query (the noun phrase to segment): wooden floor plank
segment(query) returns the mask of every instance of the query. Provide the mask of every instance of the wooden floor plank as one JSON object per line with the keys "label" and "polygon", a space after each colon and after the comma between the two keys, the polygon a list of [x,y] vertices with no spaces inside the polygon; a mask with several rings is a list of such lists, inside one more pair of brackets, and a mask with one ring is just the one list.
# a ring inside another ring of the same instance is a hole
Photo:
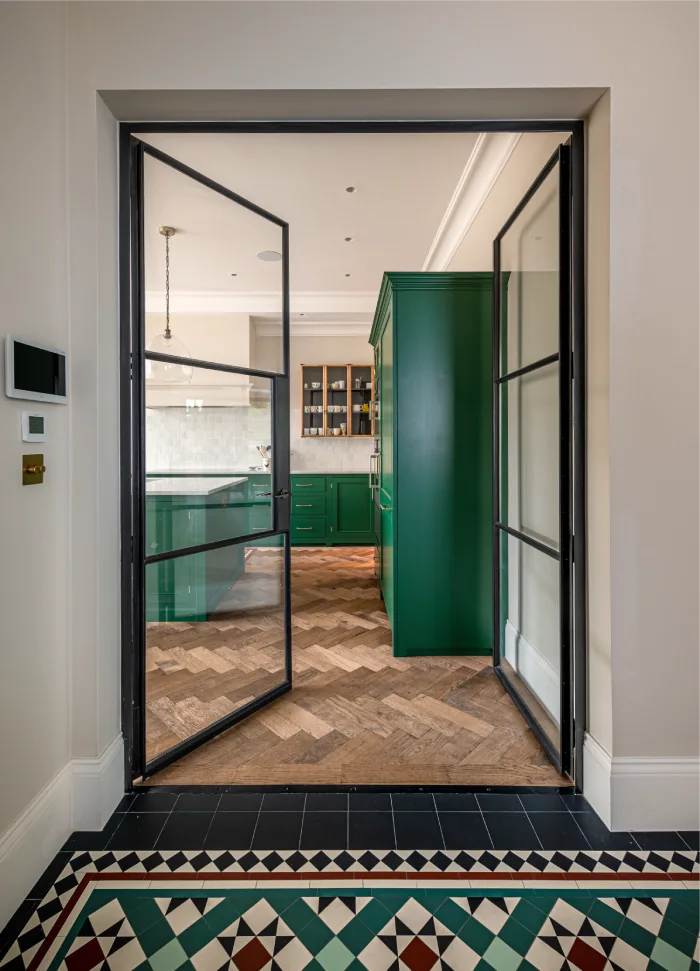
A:
{"label": "wooden floor plank", "polygon": [[[553,768],[485,657],[393,657],[389,624],[373,571],[373,551],[366,548],[293,549],[292,553],[294,687],[291,692],[148,780],[149,784],[334,785],[561,785],[563,781]],[[279,550],[259,549],[246,559],[247,597],[259,606],[244,610],[241,595],[232,596],[206,623],[147,624],[147,746],[149,759],[281,682],[284,671],[284,645],[279,612],[265,605],[279,589]]]}

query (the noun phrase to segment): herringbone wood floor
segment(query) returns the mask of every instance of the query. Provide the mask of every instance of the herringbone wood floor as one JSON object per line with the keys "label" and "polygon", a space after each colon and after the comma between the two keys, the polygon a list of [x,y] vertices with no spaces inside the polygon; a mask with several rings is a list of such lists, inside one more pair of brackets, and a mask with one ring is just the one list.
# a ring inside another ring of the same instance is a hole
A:
{"label": "herringbone wood floor", "polygon": [[[368,548],[336,548],[294,549],[292,555],[293,647],[294,687],[290,693],[148,780],[152,784],[355,784],[562,785],[561,780],[493,672],[488,657],[394,658],[390,629],[373,571],[373,551]],[[227,601],[207,623],[148,625],[147,741],[149,758],[279,682],[283,676],[283,629],[279,610],[279,551],[257,549],[248,557],[245,579],[235,586],[236,599]]]}

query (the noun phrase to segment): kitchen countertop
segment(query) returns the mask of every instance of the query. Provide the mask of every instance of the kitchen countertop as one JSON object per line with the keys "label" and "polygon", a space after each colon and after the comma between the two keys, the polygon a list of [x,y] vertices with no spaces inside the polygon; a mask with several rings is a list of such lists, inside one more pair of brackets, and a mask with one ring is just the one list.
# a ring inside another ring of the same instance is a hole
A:
{"label": "kitchen countertop", "polygon": [[247,477],[204,477],[188,476],[181,478],[162,478],[158,479],[148,478],[146,485],[146,495],[210,495],[247,481]]}
{"label": "kitchen countertop", "polygon": [[[147,476],[148,481],[158,477],[185,477],[235,476],[242,475],[246,477],[256,475],[270,474],[269,470],[258,469],[252,470],[233,470],[207,469],[189,470],[172,469],[161,471],[148,471]],[[341,475],[346,474],[351,475],[368,474],[368,468],[354,470],[346,469],[305,469],[291,468],[291,475]]]}

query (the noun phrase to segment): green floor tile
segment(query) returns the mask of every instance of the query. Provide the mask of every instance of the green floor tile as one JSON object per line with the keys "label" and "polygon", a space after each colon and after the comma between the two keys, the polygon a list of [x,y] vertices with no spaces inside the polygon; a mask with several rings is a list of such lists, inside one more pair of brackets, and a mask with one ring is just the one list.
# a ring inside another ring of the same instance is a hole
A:
{"label": "green floor tile", "polygon": [[353,960],[355,956],[343,942],[337,937],[333,937],[316,956],[317,961],[325,971],[345,971]]}
{"label": "green floor tile", "polygon": [[522,959],[522,955],[508,945],[505,941],[500,938],[495,938],[491,943],[483,955],[483,959],[497,971],[516,971],[520,966]]}
{"label": "green floor tile", "polygon": [[689,971],[691,963],[691,957],[685,954],[670,944],[660,939],[656,939],[651,955],[652,960],[661,966],[666,971]]}
{"label": "green floor tile", "polygon": [[651,953],[656,939],[654,935],[640,925],[627,917],[623,922],[618,932],[618,937],[648,957]]}
{"label": "green floor tile", "polygon": [[528,952],[533,941],[538,933],[525,927],[516,920],[510,918],[500,931],[498,936],[502,940],[517,952],[520,956],[524,957]]}
{"label": "green floor tile", "polygon": [[160,920],[156,922],[147,929],[144,934],[139,936],[139,941],[148,958],[161,949],[171,941],[175,939],[175,935],[172,930],[169,924],[161,914]]}
{"label": "green floor tile", "polygon": [[616,936],[625,919],[623,914],[609,906],[601,900],[595,900],[590,910],[588,915],[590,919],[595,921],[607,930]]}
{"label": "green floor tile", "polygon": [[241,915],[240,904],[238,898],[231,896],[226,896],[223,900],[204,915],[204,919],[212,931],[214,935],[220,934],[234,922]]}
{"label": "green floor tile", "polygon": [[471,918],[463,925],[458,934],[459,938],[480,955],[484,955],[486,951],[494,939],[494,935],[483,925],[478,920]]}
{"label": "green floor tile", "polygon": [[216,937],[216,934],[204,919],[201,919],[196,921],[178,935],[178,939],[186,955],[190,957],[207,945],[210,941]]}
{"label": "green floor tile", "polygon": [[662,940],[670,944],[691,958],[693,956],[697,940],[697,933],[693,933],[671,920],[665,917],[660,928],[658,937]]}
{"label": "green floor tile", "polygon": [[189,959],[178,939],[175,938],[159,950],[151,955],[149,961],[151,968],[155,971],[176,971]]}
{"label": "green floor tile", "polygon": [[527,899],[521,899],[510,917],[515,920],[536,935],[542,927],[546,919],[547,914],[535,907]]}
{"label": "green floor tile", "polygon": [[294,934],[298,936],[314,917],[315,915],[307,903],[298,897],[291,905],[288,905],[281,915]]}
{"label": "green floor tile", "polygon": [[448,898],[442,902],[441,906],[435,911],[435,917],[439,920],[451,931],[456,934],[466,922],[469,918],[469,914],[461,907]]}
{"label": "green floor tile", "polygon": [[682,894],[672,895],[665,916],[692,933],[700,933],[700,902],[697,894],[691,891],[688,895]]}
{"label": "green floor tile", "polygon": [[132,900],[122,901],[126,915],[136,935],[140,937],[146,930],[163,917],[162,913],[152,898],[150,899],[140,896]]}
{"label": "green floor tile", "polygon": [[374,896],[370,903],[363,908],[359,915],[359,919],[371,930],[377,933],[386,925],[394,913],[387,908],[384,903]]}
{"label": "green floor tile", "polygon": [[339,939],[351,950],[354,955],[359,954],[370,941],[376,936],[375,932],[371,931],[361,920],[358,916],[346,925],[338,934]]}
{"label": "green floor tile", "polygon": [[309,951],[316,956],[334,936],[333,932],[330,929],[318,916],[312,913],[311,919],[303,931],[303,942]]}

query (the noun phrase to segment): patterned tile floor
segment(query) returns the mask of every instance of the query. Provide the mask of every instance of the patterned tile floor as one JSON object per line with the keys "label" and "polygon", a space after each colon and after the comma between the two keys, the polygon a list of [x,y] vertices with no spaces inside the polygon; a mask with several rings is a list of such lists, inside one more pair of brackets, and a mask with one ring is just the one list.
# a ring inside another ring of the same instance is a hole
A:
{"label": "patterned tile floor", "polygon": [[[131,971],[135,968],[258,971],[320,971],[428,971],[433,968],[502,971],[578,968],[582,971],[698,971],[697,924],[700,866],[697,833],[610,834],[582,798],[550,791],[397,793],[187,791],[129,794],[102,833],[73,834],[0,937],[1,971],[87,971],[94,967]],[[470,844],[480,821],[489,839],[480,845]],[[297,829],[284,826],[285,816],[299,816]],[[272,836],[255,844],[261,823]],[[519,839],[526,823],[537,838]],[[353,818],[360,816],[364,826],[353,829]],[[328,839],[344,829],[346,839]],[[447,836],[465,830],[464,840]]]}

